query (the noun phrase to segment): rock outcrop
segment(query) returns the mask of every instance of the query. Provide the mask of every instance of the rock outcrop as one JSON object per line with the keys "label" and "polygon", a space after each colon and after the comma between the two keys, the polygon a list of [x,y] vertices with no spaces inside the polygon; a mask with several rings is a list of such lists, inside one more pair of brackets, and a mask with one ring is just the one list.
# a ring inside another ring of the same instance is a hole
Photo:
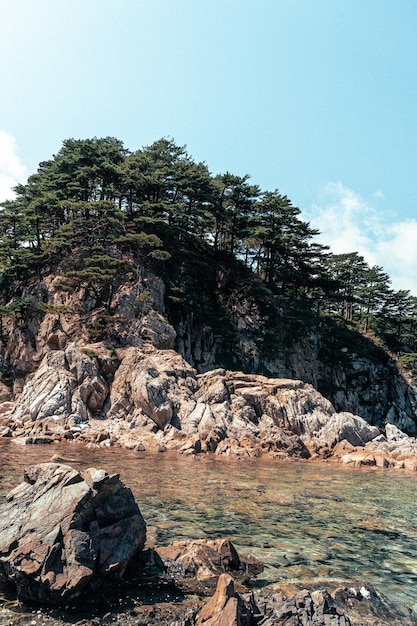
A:
{"label": "rock outcrop", "polygon": [[[159,278],[138,270],[127,275],[114,291],[112,316],[80,290],[70,293],[55,289],[59,276],[46,277],[39,288],[48,307],[45,313],[37,307],[39,292],[24,294],[30,304],[33,300],[33,311],[23,323],[7,319],[3,327],[9,338],[4,361],[20,371],[11,391],[2,386],[0,390],[0,436],[15,437],[27,443],[48,443],[59,440],[78,441],[91,446],[120,445],[139,450],[160,451],[175,449],[184,454],[211,453],[251,458],[265,454],[277,458],[341,457],[346,462],[395,467],[417,467],[415,447],[412,441],[391,441],[385,435],[384,426],[392,424],[411,434],[415,428],[416,390],[412,384],[407,385],[381,362],[370,365],[365,356],[350,355],[345,368],[335,364],[332,373],[319,364],[320,336],[298,338],[285,356],[274,349],[266,359],[267,344],[275,345],[272,335],[274,324],[267,330],[261,323],[260,308],[245,301],[235,302],[239,350],[231,359],[245,364],[251,371],[269,370],[271,377],[217,368],[214,346],[219,344],[209,327],[204,330],[194,318],[177,320],[176,331],[167,319],[164,300],[164,282]],[[332,403],[317,391],[317,387],[331,390]],[[177,347],[190,361],[172,348],[177,336]],[[358,392],[347,381],[356,380]],[[369,424],[370,420],[378,421],[379,427]]]}
{"label": "rock outcrop", "polygon": [[409,436],[393,425],[387,424],[385,430],[385,435],[381,435],[368,442],[361,446],[353,445],[346,441],[342,441],[334,448],[334,455],[339,458],[343,463],[359,466],[375,466],[383,468],[399,468],[417,471],[417,439]]}
{"label": "rock outcrop", "polygon": [[174,350],[158,350],[148,344],[120,351],[117,364],[110,359],[103,346],[97,345],[94,351],[81,351],[75,343],[70,343],[65,350],[56,350],[46,354],[36,373],[30,376],[12,409],[1,417],[2,436],[18,436],[30,443],[73,439],[93,445],[120,445],[145,450],[176,449],[185,454],[205,452],[252,457],[266,454],[281,458],[292,456],[306,459],[312,455],[331,456],[337,444],[343,441],[352,446],[363,446],[379,437],[381,431],[358,416],[347,413],[337,413],[331,403],[310,385],[299,380],[279,379],[217,369],[200,375]]}
{"label": "rock outcrop", "polygon": [[74,599],[99,585],[102,580],[108,578],[121,578],[131,557],[143,548],[146,540],[146,525],[130,490],[122,484],[117,475],[109,475],[102,470],[89,469],[82,474],[68,465],[52,463],[31,466],[25,470],[25,481],[10,492],[0,510],[0,574],[16,586],[20,598],[51,604],[58,604]]}

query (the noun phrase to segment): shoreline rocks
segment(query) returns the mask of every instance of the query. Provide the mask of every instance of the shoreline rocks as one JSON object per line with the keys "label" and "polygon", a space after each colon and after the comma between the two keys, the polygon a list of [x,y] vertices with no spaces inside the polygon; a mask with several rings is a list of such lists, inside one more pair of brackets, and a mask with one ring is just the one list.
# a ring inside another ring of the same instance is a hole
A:
{"label": "shoreline rocks", "polygon": [[[32,618],[34,602],[43,604],[36,614],[45,626],[65,626],[68,622],[92,626],[121,623],[127,626],[168,624],[178,626],[274,626],[278,623],[282,626],[352,626],[358,623],[369,626],[411,626],[412,620],[402,616],[371,586],[357,582],[333,589],[301,589],[285,595],[277,583],[258,588],[250,580],[265,568],[257,558],[240,556],[229,539],[178,541],[167,546],[144,549],[146,538],[146,525],[129,489],[117,477],[98,469],[89,469],[81,474],[70,466],[57,461],[29,466],[25,471],[25,481],[9,492],[0,510],[0,576],[15,585],[20,603],[13,608],[13,623],[17,626],[39,623]],[[7,602],[0,609],[1,616],[7,616]]]}
{"label": "shoreline rocks", "polygon": [[50,462],[28,467],[25,471],[24,482],[8,493],[0,511],[0,575],[16,587],[19,598],[55,605],[74,599],[93,590],[102,580],[108,578],[117,579],[122,577],[129,561],[135,553],[143,549],[146,539],[146,525],[130,489],[124,486],[117,474],[109,475],[103,470],[89,469],[82,474],[68,465]]}
{"label": "shoreline rocks", "polygon": [[159,350],[148,344],[128,348],[121,352],[119,362],[112,361],[101,344],[86,352],[73,341],[63,350],[55,350],[46,354],[35,374],[29,375],[23,388],[12,404],[9,398],[0,412],[0,437],[14,438],[25,443],[52,443],[56,441],[72,441],[92,447],[118,446],[152,452],[175,450],[182,454],[212,453],[217,455],[254,458],[266,455],[273,458],[334,459],[346,463],[417,470],[417,439],[408,436],[393,425],[387,424],[383,430],[371,425],[359,416],[345,412],[337,413],[332,404],[310,385],[299,380],[276,378],[219,369],[199,374],[177,353],[170,349]]}

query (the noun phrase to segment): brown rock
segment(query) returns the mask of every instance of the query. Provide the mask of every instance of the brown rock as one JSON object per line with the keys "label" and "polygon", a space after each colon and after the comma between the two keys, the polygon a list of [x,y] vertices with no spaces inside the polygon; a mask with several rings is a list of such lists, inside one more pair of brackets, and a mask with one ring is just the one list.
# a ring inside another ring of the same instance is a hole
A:
{"label": "brown rock", "polygon": [[130,490],[123,485],[117,475],[109,475],[102,470],[89,469],[82,475],[70,466],[57,463],[46,463],[32,466],[25,470],[25,480],[7,495],[6,500],[0,511],[0,574],[16,585],[19,597],[52,604],[57,604],[75,598],[97,586],[105,578],[122,576],[131,557],[143,548],[146,538],[146,526]]}
{"label": "brown rock", "polygon": [[253,557],[245,559],[245,557],[240,558],[232,543],[227,539],[212,540],[178,541],[173,543],[166,547],[159,547],[155,549],[167,566],[173,563],[181,566],[183,575],[195,577],[199,581],[212,579],[225,572],[234,572],[243,577],[263,571],[263,564]]}
{"label": "brown rock", "polygon": [[239,617],[238,608],[238,599],[235,594],[233,578],[227,574],[221,574],[219,577],[217,587],[215,592],[211,599],[204,605],[198,616],[196,626],[240,626],[242,623]]}

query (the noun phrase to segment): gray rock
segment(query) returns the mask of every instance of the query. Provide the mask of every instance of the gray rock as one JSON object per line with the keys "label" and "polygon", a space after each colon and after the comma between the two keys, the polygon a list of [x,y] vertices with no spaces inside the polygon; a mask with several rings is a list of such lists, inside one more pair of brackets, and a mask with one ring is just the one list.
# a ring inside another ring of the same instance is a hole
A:
{"label": "gray rock", "polygon": [[[336,412],[334,406],[311,385],[299,380],[277,378],[220,369],[200,374],[176,352],[170,349],[158,349],[147,343],[119,350],[117,364],[109,361],[108,350],[101,344],[94,344],[93,356],[89,356],[73,341],[64,349],[47,353],[35,374],[28,375],[22,394],[16,396],[14,406],[0,414],[0,436],[17,437],[27,442],[39,442],[44,436],[56,439],[76,439],[87,444],[120,445],[133,449],[155,451],[177,449],[183,454],[214,453],[218,455],[256,458],[264,454],[277,458],[300,457],[340,458],[344,462],[390,467],[417,469],[417,441],[389,423],[386,427],[386,437],[381,436],[380,430],[361,417],[347,412]],[[73,424],[74,414],[79,415],[80,423]]]}
{"label": "gray rock", "polygon": [[104,578],[121,578],[132,555],[143,549],[146,539],[146,526],[132,493],[119,479],[118,475],[109,475],[102,470],[89,469],[82,474],[68,465],[56,463],[44,463],[28,467],[25,471],[25,481],[10,492],[0,510],[0,574],[16,586],[19,597],[50,604],[58,604],[74,599],[98,586]]}

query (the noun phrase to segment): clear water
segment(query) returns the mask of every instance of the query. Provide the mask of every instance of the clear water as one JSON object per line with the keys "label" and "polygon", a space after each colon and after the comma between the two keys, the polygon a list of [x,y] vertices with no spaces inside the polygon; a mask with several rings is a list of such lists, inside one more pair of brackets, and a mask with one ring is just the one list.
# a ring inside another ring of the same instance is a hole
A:
{"label": "clear water", "polygon": [[32,463],[48,460],[53,453],[65,457],[75,467],[101,467],[110,472],[117,472],[134,493],[147,524],[149,545],[163,545],[179,539],[229,537],[241,553],[255,555],[267,565],[257,584],[277,583],[283,588],[310,586],[323,587],[354,580],[372,584],[404,611],[417,603],[416,585],[417,581],[417,476],[407,472],[351,468],[329,463],[288,462],[265,460],[245,460],[219,459],[205,456],[185,457],[168,453],[153,455],[132,452],[117,448],[90,450],[72,445],[42,446],[25,446],[2,440],[0,444],[0,496],[22,480],[23,467]]}

